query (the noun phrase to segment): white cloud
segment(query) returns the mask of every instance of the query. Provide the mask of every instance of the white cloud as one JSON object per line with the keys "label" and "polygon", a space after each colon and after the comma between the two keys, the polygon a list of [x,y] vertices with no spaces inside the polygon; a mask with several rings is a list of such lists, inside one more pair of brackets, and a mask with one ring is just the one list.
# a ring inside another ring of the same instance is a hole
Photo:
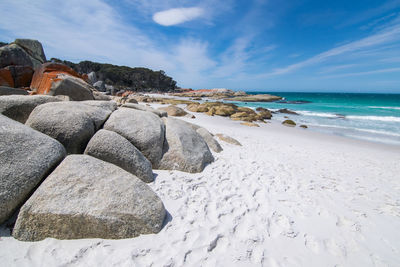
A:
{"label": "white cloud", "polygon": [[205,13],[203,9],[199,7],[193,7],[189,8],[174,8],[155,13],[153,16],[153,20],[157,23],[164,26],[170,26],[179,24],[193,20],[198,18],[204,15],[204,13]]}
{"label": "white cloud", "polygon": [[174,72],[175,74],[175,78],[184,84],[205,84],[204,82],[208,80],[204,78],[207,77],[206,72],[216,66],[216,62],[208,56],[208,44],[197,40],[189,39],[185,39],[180,42],[176,48],[175,46],[172,56],[175,60],[175,68]]}

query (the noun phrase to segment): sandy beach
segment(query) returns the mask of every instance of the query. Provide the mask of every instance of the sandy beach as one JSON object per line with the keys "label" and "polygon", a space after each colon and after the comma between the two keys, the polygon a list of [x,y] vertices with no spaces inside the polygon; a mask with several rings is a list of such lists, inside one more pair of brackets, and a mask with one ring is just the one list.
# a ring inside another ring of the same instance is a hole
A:
{"label": "sandy beach", "polygon": [[182,118],[204,127],[214,134],[222,133],[237,139],[243,146],[237,146],[220,141],[224,151],[213,154],[216,160],[201,173],[193,174],[176,171],[154,171],[157,175],[155,182],[148,184],[160,197],[169,213],[164,226],[160,233],[122,240],[87,239],[83,240],[64,240],[48,239],[38,242],[21,242],[11,237],[8,229],[3,225],[0,229],[0,261],[2,266],[399,266],[400,255],[400,147],[377,144],[321,134],[298,128],[289,128],[274,122],[251,128],[223,117],[195,113],[196,119]]}

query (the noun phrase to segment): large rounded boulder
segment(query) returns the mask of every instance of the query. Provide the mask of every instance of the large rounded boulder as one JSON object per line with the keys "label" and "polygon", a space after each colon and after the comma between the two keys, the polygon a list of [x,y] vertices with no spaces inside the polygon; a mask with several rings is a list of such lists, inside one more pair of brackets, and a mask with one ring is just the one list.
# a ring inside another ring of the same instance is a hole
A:
{"label": "large rounded boulder", "polygon": [[18,88],[14,88],[6,86],[0,86],[0,96],[7,95],[27,95],[29,94],[26,90]]}
{"label": "large rounded boulder", "polygon": [[154,181],[151,163],[144,156],[140,151],[125,138],[114,132],[102,129],[95,134],[89,142],[85,150],[85,154],[86,154],[116,165],[129,172],[135,175],[143,181],[148,183]]}
{"label": "large rounded boulder", "polygon": [[78,102],[73,102],[65,101],[67,102],[47,103],[39,106],[34,109],[26,122],[27,125],[43,133],[52,137],[62,143],[69,154],[82,154],[85,148],[90,139],[103,124],[112,112],[108,109],[94,106]]}
{"label": "large rounded boulder", "polygon": [[186,111],[181,108],[174,105],[171,105],[167,107],[162,107],[158,109],[167,112],[168,116],[172,116],[179,117],[184,116],[188,114]]}
{"label": "large rounded boulder", "polygon": [[131,142],[135,147],[139,149],[152,164],[153,168],[157,168],[161,159],[165,135],[165,127],[160,117],[151,112],[144,111],[131,108],[120,108],[111,114],[110,118],[106,122],[103,128],[107,130],[113,131],[121,135]]}
{"label": "large rounded boulder", "polygon": [[157,233],[161,230],[166,213],[163,203],[155,193],[143,182],[137,177],[114,165],[87,155],[70,155],[52,172],[22,207],[19,213],[13,232],[15,238],[25,241],[38,241],[49,237],[60,239],[100,238],[108,239],[131,238],[143,234]]}
{"label": "large rounded boulder", "polygon": [[6,95],[4,96],[0,96],[0,113],[12,119],[20,122],[25,123],[29,116],[32,111],[38,106],[46,103],[53,102],[58,102],[63,101],[59,98],[50,96],[40,95],[35,95],[31,96],[25,95]]}
{"label": "large rounded boulder", "polygon": [[36,59],[32,58],[23,48],[16,44],[9,44],[0,48],[0,68],[1,68],[12,65],[31,66],[29,67],[35,68],[39,66],[42,62],[41,62]]}
{"label": "large rounded boulder", "polygon": [[29,196],[31,192],[64,157],[66,153],[64,147],[57,141],[16,121],[10,119],[0,114],[0,212],[0,224],[9,218],[13,213]]}
{"label": "large rounded boulder", "polygon": [[214,159],[204,139],[191,127],[186,123],[178,119],[170,118],[163,118],[166,126],[166,141],[164,144],[164,154],[161,160],[159,167],[161,169],[174,170],[178,170],[193,173],[202,171],[207,164],[211,163]]}

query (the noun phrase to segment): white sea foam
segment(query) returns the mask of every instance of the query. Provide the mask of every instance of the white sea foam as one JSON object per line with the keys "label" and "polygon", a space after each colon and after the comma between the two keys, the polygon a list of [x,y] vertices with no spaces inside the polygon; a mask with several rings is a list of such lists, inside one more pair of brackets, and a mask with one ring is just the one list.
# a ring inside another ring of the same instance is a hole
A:
{"label": "white sea foam", "polygon": [[315,124],[308,124],[308,126],[320,127],[329,128],[334,128],[346,130],[351,130],[363,132],[368,133],[384,135],[392,136],[396,137],[400,137],[400,133],[397,133],[379,130],[368,129],[351,127],[336,125]]}
{"label": "white sea foam", "polygon": [[347,116],[346,118],[350,119],[359,120],[372,120],[376,121],[393,122],[400,122],[400,117],[388,116]]}
{"label": "white sea foam", "polygon": [[382,109],[396,110],[400,110],[400,107],[384,106],[368,106],[369,108]]}
{"label": "white sea foam", "polygon": [[305,111],[297,110],[299,111],[295,111],[298,113],[305,116],[314,116],[319,117],[334,118],[338,118],[338,115],[336,114],[331,113],[317,112]]}

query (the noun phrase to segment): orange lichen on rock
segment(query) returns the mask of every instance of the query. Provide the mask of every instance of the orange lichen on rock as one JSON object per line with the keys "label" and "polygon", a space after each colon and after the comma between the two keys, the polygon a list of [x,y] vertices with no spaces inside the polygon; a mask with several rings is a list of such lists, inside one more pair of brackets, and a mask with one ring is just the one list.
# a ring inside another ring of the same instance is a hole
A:
{"label": "orange lichen on rock", "polygon": [[13,78],[10,70],[5,68],[1,68],[3,69],[0,69],[0,86],[3,86],[14,87],[14,80]]}
{"label": "orange lichen on rock", "polygon": [[134,94],[134,92],[130,91],[125,91],[122,95],[122,97],[127,97],[132,94]]}
{"label": "orange lichen on rock", "polygon": [[34,73],[31,84],[30,88],[38,94],[47,94],[51,88],[53,83],[60,80],[58,77],[59,74],[65,74],[80,78],[82,78],[77,72],[65,65],[57,63],[43,63]]}

